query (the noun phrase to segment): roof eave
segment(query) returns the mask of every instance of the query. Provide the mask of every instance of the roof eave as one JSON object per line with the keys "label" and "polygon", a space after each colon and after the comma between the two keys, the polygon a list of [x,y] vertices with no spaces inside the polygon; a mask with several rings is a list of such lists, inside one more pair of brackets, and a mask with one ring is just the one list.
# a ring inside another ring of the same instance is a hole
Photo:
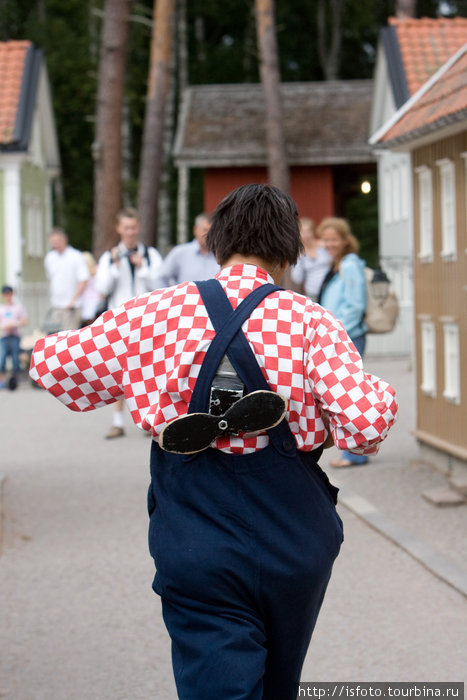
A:
{"label": "roof eave", "polygon": [[381,31],[381,39],[386,55],[388,73],[392,89],[394,99],[397,109],[401,107],[410,97],[410,93],[406,77],[405,69],[396,29],[392,26],[386,26]]}
{"label": "roof eave", "polygon": [[434,122],[384,142],[379,142],[378,147],[388,150],[406,151],[410,151],[438,140],[452,136],[467,130],[467,109],[463,109],[451,115],[446,116]]}
{"label": "roof eave", "polygon": [[15,150],[26,150],[29,146],[32,125],[38,90],[40,70],[42,59],[42,51],[30,46],[27,51],[26,56],[16,117],[14,131],[11,145],[15,146]]}
{"label": "roof eave", "polygon": [[[181,153],[174,156],[176,167],[201,168],[259,167],[267,167],[267,154],[259,154],[246,156],[235,153],[216,153],[214,157],[212,152],[200,153],[198,150],[195,154]],[[369,163],[374,163],[377,159],[372,149],[357,152],[343,153],[340,149],[336,152],[328,151],[322,151],[306,154],[302,153],[296,157],[292,156],[288,159],[289,166],[312,166],[343,165]]]}

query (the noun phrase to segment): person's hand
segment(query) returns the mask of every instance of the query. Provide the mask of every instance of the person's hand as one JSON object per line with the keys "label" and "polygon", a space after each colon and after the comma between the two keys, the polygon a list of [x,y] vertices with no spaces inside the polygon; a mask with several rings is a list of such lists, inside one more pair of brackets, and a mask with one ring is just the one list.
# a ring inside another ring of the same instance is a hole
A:
{"label": "person's hand", "polygon": [[137,252],[133,252],[130,257],[130,260],[133,265],[137,268],[141,267],[143,260],[142,256]]}
{"label": "person's hand", "polygon": [[119,251],[118,246],[114,246],[111,250],[110,252],[111,256],[111,262],[115,264],[117,264],[119,260]]}
{"label": "person's hand", "polygon": [[328,433],[327,437],[323,445],[323,449],[327,449],[334,446],[334,443],[332,435],[330,430],[329,419],[329,418],[325,412],[321,412],[321,417]]}
{"label": "person's hand", "polygon": [[17,324],[13,321],[6,321],[1,325],[2,330],[8,331],[13,330],[17,327]]}

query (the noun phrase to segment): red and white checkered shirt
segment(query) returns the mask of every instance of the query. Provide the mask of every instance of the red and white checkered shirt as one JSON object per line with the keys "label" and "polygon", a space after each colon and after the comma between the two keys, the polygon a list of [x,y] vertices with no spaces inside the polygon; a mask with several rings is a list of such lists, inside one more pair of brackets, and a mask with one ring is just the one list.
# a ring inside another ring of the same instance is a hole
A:
{"label": "red and white checkered shirt", "polygon": [[[116,309],[107,311],[90,326],[45,337],[36,343],[32,357],[30,376],[72,410],[85,411],[109,404],[120,398],[124,398],[136,425],[152,434],[156,441],[163,427],[176,417],[186,414],[203,359],[215,332],[195,284],[189,282],[136,297]],[[361,359],[340,322],[332,314],[302,295],[283,289],[267,296],[252,313],[242,328],[270,387],[288,399],[288,421],[299,449],[307,451],[317,447],[325,441],[327,434],[320,411],[328,414],[333,440],[338,447],[360,454],[374,454],[396,417],[397,405],[393,388],[379,378],[364,372]],[[253,265],[235,265],[221,270],[217,276],[234,309],[254,288],[273,280],[264,270]],[[220,437],[213,445],[219,449],[240,454],[261,449],[269,443],[268,434]]]}

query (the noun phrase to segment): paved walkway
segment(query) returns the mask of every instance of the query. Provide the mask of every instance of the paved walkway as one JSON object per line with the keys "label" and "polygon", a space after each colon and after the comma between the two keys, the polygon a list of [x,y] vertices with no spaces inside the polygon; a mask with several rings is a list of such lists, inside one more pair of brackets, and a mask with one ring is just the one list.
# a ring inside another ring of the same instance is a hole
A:
{"label": "paved walkway", "polygon": [[[147,552],[145,507],[150,440],[130,425],[126,439],[109,442],[102,440],[111,418],[110,409],[74,415],[45,393],[24,382],[15,393],[0,392],[1,472],[5,477],[2,492],[0,579],[0,697],[17,700],[173,700],[176,696],[171,674],[169,642],[161,619],[159,601],[150,588],[154,568]],[[443,476],[417,461],[417,446],[410,433],[413,421],[412,374],[405,360],[367,361],[367,368],[392,381],[400,393],[401,413],[399,423],[371,465],[330,475],[342,486],[340,510],[345,526],[345,542],[339,557],[302,675],[304,681],[465,681],[466,598],[461,592],[467,571],[467,506],[437,509],[420,497],[423,490],[445,482]],[[446,583],[444,573],[458,574]],[[333,450],[325,454],[324,466],[332,455]]]}

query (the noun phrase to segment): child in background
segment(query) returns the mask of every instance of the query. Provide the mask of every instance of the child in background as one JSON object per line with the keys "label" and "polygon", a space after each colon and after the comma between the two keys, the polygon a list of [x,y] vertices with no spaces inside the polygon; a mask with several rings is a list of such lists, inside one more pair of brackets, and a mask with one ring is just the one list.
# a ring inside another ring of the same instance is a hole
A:
{"label": "child in background", "polygon": [[0,304],[0,388],[5,388],[6,384],[6,361],[9,356],[11,358],[13,373],[8,383],[9,389],[16,389],[17,381],[16,375],[20,373],[19,353],[20,355],[20,328],[27,324],[27,317],[26,312],[22,304],[13,300],[13,288],[7,284],[2,287],[2,304]]}
{"label": "child in background", "polygon": [[91,324],[96,319],[104,302],[102,295],[97,291],[95,283],[96,279],[97,264],[93,255],[88,251],[84,251],[82,254],[89,271],[90,277],[84,290],[81,296],[81,327]]}

